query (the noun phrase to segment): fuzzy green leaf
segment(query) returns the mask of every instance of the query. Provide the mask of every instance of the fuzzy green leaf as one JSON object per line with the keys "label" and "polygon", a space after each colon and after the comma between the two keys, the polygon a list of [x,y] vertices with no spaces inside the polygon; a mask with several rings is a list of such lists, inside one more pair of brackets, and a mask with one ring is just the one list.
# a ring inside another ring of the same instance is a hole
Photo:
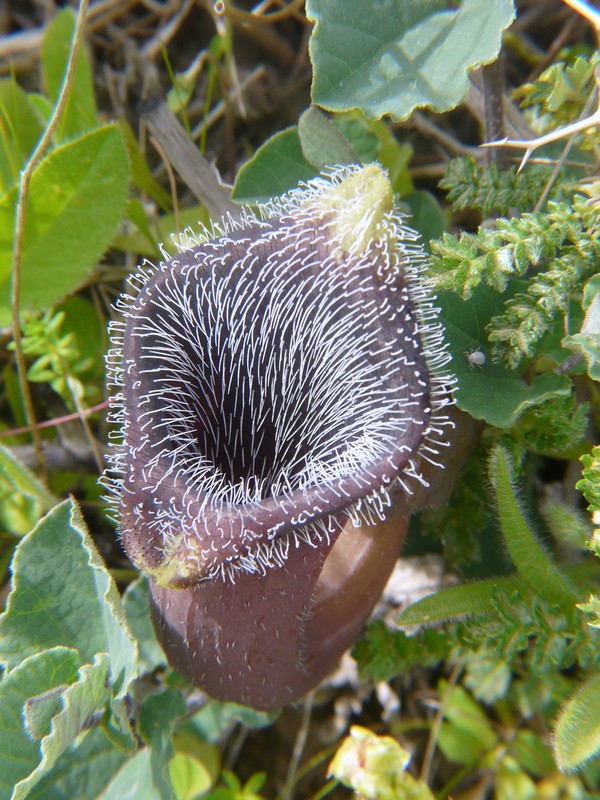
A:
{"label": "fuzzy green leaf", "polygon": [[[56,141],[68,141],[98,126],[92,74],[89,58],[84,44],[80,49],[76,66],[65,109],[59,123],[55,137]],[[59,96],[66,71],[74,34],[76,18],[72,9],[66,7],[56,15],[47,28],[42,46],[42,70],[45,89],[50,100],[55,104]]]}
{"label": "fuzzy green leaf", "polygon": [[572,771],[578,769],[588,760],[600,752],[600,704],[597,700],[600,696],[600,675],[597,674],[581,686],[572,698],[562,708],[556,725],[554,741],[555,756],[560,769],[564,771]]}
{"label": "fuzzy green leaf", "polygon": [[[21,270],[21,310],[38,310],[54,304],[88,277],[96,263],[108,246],[122,219],[127,195],[129,169],[126,149],[119,128],[110,125],[94,131],[55,149],[39,165],[32,176],[23,243]],[[17,191],[16,187],[0,199],[0,325],[9,321],[9,285]]]}
{"label": "fuzzy green leaf", "polygon": [[419,600],[403,611],[397,621],[400,626],[427,625],[443,622],[463,616],[473,614],[486,614],[493,610],[494,598],[498,590],[511,591],[518,588],[521,582],[518,578],[512,577],[505,578],[493,578],[459,586],[448,588]]}
{"label": "fuzzy green leaf", "polygon": [[569,612],[579,598],[553,561],[537,540],[530,528],[517,501],[514,490],[511,472],[506,452],[497,445],[490,455],[489,476],[503,535],[510,556],[520,576],[541,595]]}
{"label": "fuzzy green leaf", "polygon": [[446,0],[405,0],[401,3],[393,2],[365,3],[361,0],[307,0],[306,15],[316,23],[310,42],[310,55],[314,72],[312,91],[313,102],[329,110],[342,111],[360,107],[368,116],[377,118],[388,114],[397,120],[407,119],[415,108],[425,106],[439,112],[456,107],[466,95],[468,88],[468,73],[473,67],[494,61],[500,49],[502,32],[513,20],[515,12],[512,0],[497,0],[492,4],[484,0],[464,0],[458,10],[451,10]]}
{"label": "fuzzy green leaf", "polygon": [[23,724],[22,714],[27,700],[72,682],[76,679],[78,669],[81,663],[80,656],[75,650],[64,647],[58,647],[26,658],[0,682],[0,800],[9,800],[12,796],[14,786],[24,779],[38,767],[41,759],[39,743],[30,737]]}
{"label": "fuzzy green leaf", "polygon": [[100,654],[93,665],[88,664],[81,667],[76,681],[64,690],[61,697],[61,709],[52,720],[49,733],[41,741],[40,750],[41,760],[35,769],[15,787],[11,800],[25,800],[30,790],[53,765],[66,749],[85,729],[93,714],[104,708],[108,698],[107,680],[108,676],[108,658],[106,654]]}
{"label": "fuzzy green leaf", "polygon": [[67,750],[51,770],[44,775],[28,795],[28,800],[95,800],[126,759],[125,753],[114,747],[100,727],[89,731],[77,747]]}
{"label": "fuzzy green leaf", "polygon": [[13,588],[7,600],[6,611],[0,618],[0,650],[4,662],[12,669],[26,657],[44,649],[60,644],[77,650],[85,663],[92,663],[97,653],[108,653],[111,679],[121,693],[137,673],[137,655],[136,646],[127,626],[119,595],[87,531],[79,510],[73,501],[65,501],[51,511],[17,547],[13,561]]}

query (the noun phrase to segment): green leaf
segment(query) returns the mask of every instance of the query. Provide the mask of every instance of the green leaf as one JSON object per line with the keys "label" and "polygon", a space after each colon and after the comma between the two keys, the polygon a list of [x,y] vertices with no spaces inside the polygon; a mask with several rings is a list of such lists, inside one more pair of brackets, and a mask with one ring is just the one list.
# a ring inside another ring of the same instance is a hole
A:
{"label": "green leaf", "polygon": [[129,626],[137,641],[139,653],[140,672],[151,672],[158,667],[167,665],[166,658],[156,636],[151,619],[150,602],[147,577],[141,576],[128,586],[123,596],[123,604]]}
{"label": "green leaf", "polygon": [[597,755],[600,751],[600,704],[597,700],[600,696],[600,673],[590,679],[580,687],[572,698],[562,708],[556,726],[554,740],[554,750],[557,763],[562,771],[572,771],[578,769],[589,759]]}
{"label": "green leaf", "polygon": [[94,800],[143,800],[168,800],[155,784],[152,769],[150,748],[143,748],[124,763],[100,795]]}
{"label": "green leaf", "polygon": [[8,448],[0,446],[0,475],[12,485],[14,491],[35,501],[40,510],[40,516],[58,503],[58,498],[51,494],[46,488],[12,453]]}
{"label": "green leaf", "polygon": [[127,148],[131,166],[132,180],[136,187],[150,196],[165,211],[169,211],[172,204],[171,198],[169,194],[154,177],[145,157],[140,148],[133,130],[127,121],[123,119],[119,121],[119,126],[124,138]]}
{"label": "green leaf", "polygon": [[134,199],[128,205],[128,216],[138,229],[139,233],[120,234],[112,241],[111,246],[136,254],[159,260],[164,257],[157,243],[165,244],[165,249],[172,253],[176,252],[175,246],[171,244],[171,236],[178,233],[176,225],[177,220],[181,229],[189,228],[196,230],[203,225],[208,225],[210,221],[204,206],[195,206],[181,210],[177,218],[172,214],[164,215],[152,221],[148,220],[144,209],[141,203]]}
{"label": "green leaf", "polygon": [[186,708],[184,699],[180,691],[172,688],[168,688],[159,694],[152,695],[145,698],[141,705],[138,722],[138,730],[144,740],[150,747],[151,754],[150,763],[154,785],[165,800],[176,800],[170,778],[169,764],[174,755],[174,747],[172,737],[173,728],[177,719],[184,715]]}
{"label": "green leaf", "polygon": [[43,128],[41,121],[29,101],[29,97],[21,88],[13,77],[0,80],[0,193],[4,193],[18,183],[19,174],[42,134]]}
{"label": "green leaf", "polygon": [[445,589],[421,599],[404,610],[397,621],[400,626],[425,625],[439,623],[470,614],[482,614],[489,613],[493,608],[493,602],[497,590],[512,591],[520,587],[521,581],[513,577],[506,578],[492,578]]}
{"label": "green leaf", "polygon": [[532,730],[519,730],[510,744],[510,750],[517,760],[520,765],[535,777],[542,778],[555,772],[555,767],[550,748],[546,743],[541,740],[538,733]]}
{"label": "green leaf", "polygon": [[409,636],[401,631],[391,631],[383,621],[377,621],[369,625],[365,635],[354,647],[353,654],[359,665],[360,673],[376,682],[389,680],[414,665],[431,666],[446,658],[449,653],[453,643],[446,631],[425,629],[415,636]]}
{"label": "green leaf", "polygon": [[200,795],[208,791],[212,784],[211,776],[205,765],[196,758],[185,753],[177,753],[171,761],[169,767],[172,786],[177,800],[194,800]]}
{"label": "green leaf", "polygon": [[39,783],[29,793],[27,800],[95,800],[126,759],[125,755],[113,746],[99,727],[91,730],[76,747],[66,751],[54,767],[40,779]]}
{"label": "green leaf", "polygon": [[[566,376],[546,373],[534,378],[530,384],[525,383],[517,371],[507,369],[504,365],[492,362],[489,346],[485,333],[485,328],[493,314],[502,307],[502,297],[487,287],[481,286],[474,291],[468,302],[463,301],[453,292],[438,292],[436,304],[440,306],[449,351],[452,356],[452,370],[458,379],[457,406],[476,418],[501,428],[510,428],[524,411],[555,397],[565,397],[571,394],[571,383]],[[485,360],[482,366],[473,366],[470,362],[470,355],[475,352],[483,354]]]}
{"label": "green leaf", "polygon": [[489,477],[504,539],[510,556],[520,576],[530,586],[535,587],[535,592],[569,612],[579,598],[548,554],[542,547],[531,530],[516,499],[507,453],[497,445],[492,451],[489,463]]}
{"label": "green leaf", "polygon": [[[65,109],[59,123],[55,137],[57,141],[66,141],[97,127],[97,113],[94,95],[94,88],[90,63],[84,42],[79,50],[78,59]],[[71,49],[76,19],[73,9],[66,8],[57,14],[47,28],[42,45],[42,72],[46,93],[54,105],[61,91]]]}
{"label": "green leaf", "polygon": [[108,653],[111,678],[118,696],[137,674],[137,657],[136,646],[127,625],[118,592],[89,535],[77,506],[69,500],[54,508],[16,548],[12,566],[13,588],[7,600],[6,611],[0,618],[0,650],[3,662],[12,669],[25,658],[47,648],[62,644],[77,650],[85,663],[92,664],[97,653]]}
{"label": "green leaf", "polygon": [[245,727],[253,729],[260,729],[270,726],[277,718],[280,712],[263,712],[229,702],[210,701],[182,727],[189,730],[199,739],[217,744],[221,742],[223,738],[234,723],[240,723]]}
{"label": "green leaf", "polygon": [[440,205],[430,192],[419,190],[407,193],[402,199],[402,203],[408,205],[410,216],[407,221],[408,225],[418,231],[422,238],[425,251],[430,252],[430,240],[439,238],[442,234],[444,229],[444,217]]}
{"label": "green leaf", "polygon": [[[88,277],[98,260],[109,245],[121,221],[126,202],[129,170],[126,150],[119,128],[109,125],[55,149],[37,167],[32,176],[23,243],[21,270],[21,310],[38,310],[54,304]],[[0,199],[0,325],[9,320],[9,285],[17,191],[16,187]]]}
{"label": "green leaf", "polygon": [[22,716],[25,729],[32,739],[41,740],[50,733],[50,728],[52,720],[59,712],[61,708],[62,697],[67,687],[66,685],[62,685],[27,700],[24,707]]}
{"label": "green leaf", "polygon": [[455,107],[464,99],[468,89],[468,72],[474,67],[493,61],[500,50],[502,33],[512,22],[515,12],[512,0],[465,0],[457,10],[450,10],[446,0],[406,0],[399,2],[366,3],[361,0],[306,0],[307,17],[316,23],[310,41],[310,55],[314,72],[312,91],[313,102],[329,110],[338,111],[360,108],[369,116],[377,118],[387,114],[398,120],[407,119],[415,108],[426,106],[440,113]]}
{"label": "green leaf", "polygon": [[585,359],[589,376],[594,380],[600,381],[600,273],[591,278],[584,288],[583,310],[587,311],[580,331],[573,335],[565,337],[562,341],[562,345],[576,353],[581,354]]}
{"label": "green leaf", "polygon": [[438,740],[439,747],[447,758],[454,762],[469,765],[475,763],[483,753],[493,749],[497,742],[497,738],[489,720],[483,710],[461,686],[454,686],[448,691],[444,691],[446,683],[441,681],[442,700],[445,722],[442,724]]}
{"label": "green leaf", "polygon": [[108,658],[106,654],[100,654],[93,665],[88,664],[81,667],[77,680],[62,693],[61,710],[52,720],[50,731],[42,740],[40,748],[41,759],[35,770],[15,787],[11,800],[25,800],[30,790],[55,763],[68,746],[72,744],[82,731],[86,730],[87,725],[93,714],[103,708],[108,698],[107,680],[108,676]]}
{"label": "green leaf", "polygon": [[75,650],[62,647],[57,647],[24,659],[21,663],[0,682],[0,800],[8,800],[12,797],[13,787],[36,769],[41,759],[39,743],[30,737],[23,726],[22,713],[27,700],[74,681],[81,662],[79,654]]}
{"label": "green leaf", "polygon": [[319,171],[328,165],[360,163],[359,157],[341,132],[320,110],[313,106],[301,114],[298,124],[298,131],[302,152],[306,160]]}
{"label": "green leaf", "polygon": [[265,202],[272,198],[280,195],[295,187],[298,183],[314,178],[318,170],[307,161],[303,153],[298,132],[298,127],[294,126],[286,129],[275,135],[259,148],[254,155],[239,171],[233,188],[231,197],[235,202],[253,204],[259,202]]}
{"label": "green leaf", "polygon": [[240,170],[231,196],[236,202],[252,204],[266,201],[296,187],[298,183],[314,178],[323,167],[346,163],[366,163],[377,161],[388,170],[394,191],[402,194],[412,190],[412,184],[407,166],[413,152],[410,145],[399,143],[384,123],[365,119],[357,113],[329,119],[316,108],[311,108],[302,115],[299,126],[289,128],[273,136],[258,149],[253,157]]}

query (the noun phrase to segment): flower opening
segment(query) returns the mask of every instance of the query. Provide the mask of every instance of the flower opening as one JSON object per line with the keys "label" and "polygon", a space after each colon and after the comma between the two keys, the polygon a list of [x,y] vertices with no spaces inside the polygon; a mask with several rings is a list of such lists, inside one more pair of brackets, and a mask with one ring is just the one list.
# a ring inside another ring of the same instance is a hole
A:
{"label": "flower opening", "polygon": [[379,166],[338,168],[262,207],[256,216],[246,209],[241,221],[225,220],[215,236],[187,234],[176,241],[181,252],[158,267],[146,264],[131,281],[138,293],[123,297],[117,306],[125,318],[111,326],[113,346],[108,359],[117,393],[113,399],[113,419],[122,427],[107,479],[118,507],[121,535],[131,560],[165,586],[182,586],[218,576],[234,580],[239,572],[261,573],[284,564],[291,548],[335,538],[346,520],[373,522],[384,518],[394,492],[420,479],[417,456],[437,462],[452,384],[437,314],[421,276],[424,257],[416,237],[393,206],[390,185]]}

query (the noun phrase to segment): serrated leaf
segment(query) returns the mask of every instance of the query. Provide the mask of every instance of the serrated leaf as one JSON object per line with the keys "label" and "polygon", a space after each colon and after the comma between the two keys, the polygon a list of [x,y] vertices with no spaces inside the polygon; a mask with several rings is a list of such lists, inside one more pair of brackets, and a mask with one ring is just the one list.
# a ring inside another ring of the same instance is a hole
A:
{"label": "serrated leaf", "polygon": [[[77,62],[64,111],[60,120],[55,137],[57,141],[66,141],[97,127],[97,116],[91,67],[84,41],[80,47]],[[42,74],[46,92],[52,103],[56,103],[61,90],[68,63],[75,28],[76,18],[72,9],[66,7],[56,15],[47,27],[42,45],[41,54]]]}
{"label": "serrated leaf", "polygon": [[[91,272],[96,263],[108,246],[121,221],[126,203],[129,171],[126,149],[119,128],[109,124],[57,148],[42,160],[32,175],[23,244],[21,270],[21,310],[39,310],[54,304],[81,283]],[[17,187],[0,198],[0,324],[7,324],[9,317],[9,284],[12,255]]]}
{"label": "serrated leaf", "polygon": [[428,666],[438,663],[448,655],[453,643],[446,631],[426,629],[415,636],[409,636],[401,631],[392,631],[380,620],[369,625],[365,635],[354,647],[353,654],[359,665],[361,675],[369,678],[373,681],[387,681],[413,665]]}
{"label": "serrated leaf", "polygon": [[0,616],[0,652],[4,662],[11,670],[26,657],[44,649],[59,645],[68,646],[78,651],[85,663],[92,663],[97,653],[108,652],[111,680],[118,696],[137,674],[137,650],[126,622],[119,595],[87,531],[79,509],[70,499],[54,508],[17,547],[13,561],[13,588],[8,598],[5,613]]}
{"label": "serrated leaf", "polygon": [[500,50],[502,33],[512,22],[516,12],[512,0],[465,0],[457,10],[450,10],[446,0],[412,0],[365,3],[361,0],[306,0],[307,17],[316,23],[310,41],[310,55],[313,66],[312,98],[314,103],[334,112],[360,108],[369,116],[377,118],[388,114],[397,120],[407,119],[415,108],[427,106],[440,113],[455,107],[464,99],[468,89],[468,73],[473,67],[493,61]]}
{"label": "serrated leaf", "polygon": [[29,101],[29,97],[17,83],[14,77],[0,79],[0,193],[3,193],[17,184],[20,172],[41,136],[43,128],[38,116]]}
{"label": "serrated leaf", "polygon": [[75,650],[63,647],[58,647],[34,655],[25,659],[0,682],[0,800],[9,800],[13,795],[13,787],[35,770],[41,760],[39,743],[30,737],[23,726],[22,713],[27,700],[75,680],[81,661],[80,656]]}
{"label": "serrated leaf", "polygon": [[586,761],[600,753],[600,704],[597,700],[600,696],[600,673],[589,679],[562,708],[556,726],[554,740],[554,750],[557,763],[562,771],[572,771],[581,767]]}
{"label": "serrated leaf", "polygon": [[446,621],[470,614],[482,614],[489,613],[493,608],[494,596],[498,590],[507,591],[512,591],[518,588],[521,582],[512,576],[505,578],[492,578],[441,590],[435,594],[427,596],[411,605],[403,611],[397,621],[400,626],[429,625]]}
{"label": "serrated leaf", "polygon": [[[509,428],[528,409],[555,397],[567,397],[572,391],[571,382],[566,376],[546,373],[536,377],[528,384],[523,381],[518,371],[507,369],[504,365],[492,362],[489,345],[485,335],[485,327],[496,311],[502,308],[502,297],[487,287],[479,286],[467,303],[452,292],[438,292],[436,304],[440,306],[445,330],[445,336],[452,359],[451,369],[458,379],[457,406],[472,416],[500,428]],[[472,353],[481,353],[485,362],[480,366],[471,364]]]}
{"label": "serrated leaf", "polygon": [[307,161],[303,154],[297,127],[293,126],[282,131],[272,137],[256,151],[254,155],[239,171],[233,188],[231,197],[235,202],[253,204],[257,202],[265,202],[274,197],[282,194],[295,187],[298,183],[314,178],[318,170]]}
{"label": "serrated leaf", "polygon": [[86,728],[87,724],[93,713],[103,708],[107,701],[109,692],[107,688],[108,670],[108,656],[105,653],[98,655],[93,665],[88,664],[81,667],[76,680],[62,692],[60,711],[52,720],[49,734],[42,739],[40,747],[41,760],[33,771],[16,785],[11,800],[25,800],[30,790],[55,763],[62,754]]}
{"label": "serrated leaf", "polygon": [[573,335],[565,337],[561,342],[564,347],[582,355],[585,359],[589,376],[596,381],[600,381],[600,275],[595,275],[585,286],[584,291],[583,308],[586,312],[584,320],[580,331]]}

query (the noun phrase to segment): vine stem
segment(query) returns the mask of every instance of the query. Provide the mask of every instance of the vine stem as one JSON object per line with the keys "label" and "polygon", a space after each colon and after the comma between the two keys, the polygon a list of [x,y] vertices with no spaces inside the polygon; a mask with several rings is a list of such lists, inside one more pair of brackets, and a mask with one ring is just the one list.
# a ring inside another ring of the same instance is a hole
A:
{"label": "vine stem", "polygon": [[28,425],[31,429],[40,471],[45,474],[45,460],[40,432],[36,424],[36,415],[28,380],[26,363],[22,345],[22,337],[20,325],[20,299],[22,254],[24,239],[26,217],[30,186],[33,174],[49,145],[63,113],[73,81],[80,46],[83,36],[84,22],[90,0],[80,0],[75,29],[67,68],[56,104],[46,128],[28,161],[20,174],[16,208],[15,230],[11,274],[11,313],[17,372]]}

